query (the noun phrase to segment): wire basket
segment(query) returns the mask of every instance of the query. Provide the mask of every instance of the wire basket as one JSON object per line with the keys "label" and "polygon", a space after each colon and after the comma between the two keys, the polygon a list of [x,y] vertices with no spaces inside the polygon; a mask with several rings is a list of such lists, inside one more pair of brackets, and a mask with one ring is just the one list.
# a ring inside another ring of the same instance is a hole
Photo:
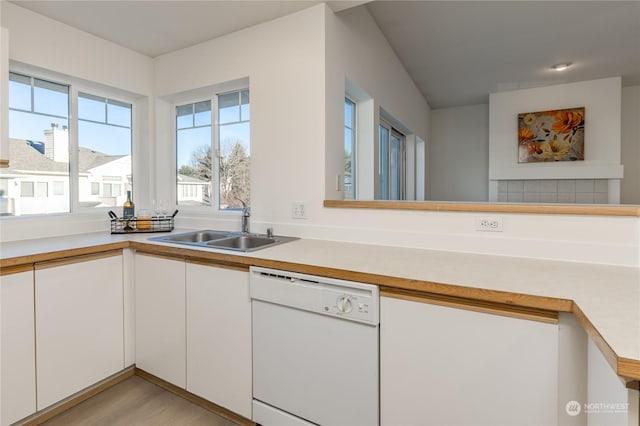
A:
{"label": "wire basket", "polygon": [[124,218],[116,217],[111,219],[111,234],[142,233],[165,232],[171,232],[174,228],[174,222],[175,214],[172,216],[161,216]]}

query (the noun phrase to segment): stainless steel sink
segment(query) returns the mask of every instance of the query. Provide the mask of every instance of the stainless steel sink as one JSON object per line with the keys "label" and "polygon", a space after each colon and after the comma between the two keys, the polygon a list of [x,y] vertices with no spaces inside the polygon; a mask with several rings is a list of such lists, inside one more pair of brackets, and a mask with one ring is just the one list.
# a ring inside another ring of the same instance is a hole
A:
{"label": "stainless steel sink", "polygon": [[268,246],[277,244],[283,241],[274,238],[256,235],[240,235],[234,237],[218,240],[210,241],[206,244],[211,247],[234,250],[245,251],[251,251]]}
{"label": "stainless steel sink", "polygon": [[230,232],[218,231],[204,230],[202,231],[198,231],[166,236],[151,238],[155,240],[167,242],[186,243],[194,243],[205,242],[229,237]]}
{"label": "stainless steel sink", "polygon": [[165,235],[157,237],[149,238],[149,240],[167,243],[173,243],[217,249],[231,250],[244,252],[248,252],[295,240],[295,237],[270,236],[257,234],[247,234],[236,232],[232,232],[212,230],[201,230],[172,235]]}

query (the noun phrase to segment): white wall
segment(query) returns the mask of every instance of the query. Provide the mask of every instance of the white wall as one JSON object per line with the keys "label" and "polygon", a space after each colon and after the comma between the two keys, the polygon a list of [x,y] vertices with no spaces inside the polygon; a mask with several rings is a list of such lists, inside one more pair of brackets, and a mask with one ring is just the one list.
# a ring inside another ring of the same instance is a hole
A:
{"label": "white wall", "polygon": [[[325,199],[342,199],[342,193],[335,190],[335,175],[344,173],[344,155],[343,142],[345,78],[352,82],[373,99],[374,113],[373,127],[367,131],[373,133],[373,138],[368,142],[373,146],[377,145],[378,136],[379,110],[382,108],[422,140],[427,140],[428,132],[430,109],[428,104],[411,79],[366,8],[363,6],[345,10],[335,15],[327,8],[326,15],[326,85],[326,186]],[[359,183],[363,188],[370,188],[372,179],[377,179],[377,155],[359,156],[357,163]],[[370,190],[358,195],[360,199],[373,199],[373,194]]]}
{"label": "white wall", "polygon": [[[154,69],[152,59],[136,52],[43,16],[6,1],[0,1],[1,24],[8,34],[8,38],[3,31],[2,42],[8,39],[8,51],[11,69],[37,73],[44,69],[63,81],[71,79],[85,87],[114,88],[129,98],[135,99],[134,138],[138,143],[134,144],[134,196],[145,197],[149,192],[149,184],[152,180],[149,174],[149,148],[153,135],[150,125],[153,121],[153,111],[148,104],[153,92]],[[100,231],[109,229],[108,217],[102,209],[74,215],[72,219],[65,215],[53,215],[45,217],[21,217],[3,218],[0,227],[0,237],[4,241],[37,237]],[[8,106],[1,104],[2,114],[6,114]],[[0,121],[0,132],[4,133],[6,129]],[[8,53],[3,45],[2,54]],[[5,72],[5,68],[0,65],[0,71]]]}
{"label": "white wall", "polygon": [[621,203],[626,204],[640,204],[640,86],[622,87],[622,126],[621,161],[624,167],[624,177],[621,183]]}
{"label": "white wall", "polygon": [[[504,233],[475,232],[475,221],[481,214],[463,213],[344,209],[326,209],[321,206],[327,191],[327,152],[342,144],[342,99],[346,65],[325,64],[324,55],[336,55],[341,52],[327,50],[327,43],[347,42],[351,37],[365,44],[369,32],[358,35],[357,27],[350,30],[344,19],[338,20],[326,6],[319,5],[307,10],[158,58],[154,61],[157,97],[145,98],[151,119],[138,129],[147,136],[139,149],[150,161],[142,165],[144,174],[150,174],[147,184],[153,193],[168,194],[175,188],[171,122],[173,118],[167,98],[176,93],[244,77],[249,77],[252,103],[252,205],[252,229],[263,233],[268,226],[274,226],[276,234],[411,247],[628,265],[639,266],[640,219],[633,217],[607,217],[504,214]],[[96,231],[109,229],[106,215],[97,222],[91,214],[74,214],[40,218],[14,218],[10,223],[2,221],[0,235],[3,241]],[[177,225],[198,228],[240,229],[240,216],[234,215],[181,213],[177,216]],[[362,55],[354,54],[347,66],[356,70],[349,77],[363,75],[359,83],[365,89],[385,91],[385,77],[380,75],[376,85],[367,74],[368,63],[359,64]],[[78,32],[79,45],[99,52],[105,41]],[[291,204],[294,200],[307,203],[308,220],[291,219]],[[119,55],[119,46],[104,51],[105,59],[116,65],[128,54]],[[101,83],[116,83],[114,79],[96,70],[95,76],[84,75]],[[37,65],[44,67],[57,64],[45,55],[40,59],[36,54]],[[399,109],[393,101],[384,107],[395,115]],[[25,57],[20,49],[40,47],[24,45],[15,53]],[[68,50],[73,51],[76,43],[69,40]],[[79,65],[81,71],[90,67]],[[332,87],[339,80],[339,88]]]}
{"label": "white wall", "polygon": [[[620,164],[621,116],[621,77],[596,80],[490,94],[489,133],[489,180],[507,179],[567,179],[622,178],[622,168]],[[585,160],[572,162],[532,163],[518,164],[517,117],[519,113],[533,112],[585,106]]]}
{"label": "white wall", "polygon": [[430,160],[428,183],[431,189],[431,199],[439,201],[488,201],[489,133],[489,106],[484,104],[431,110],[431,140],[429,162]]}
{"label": "white wall", "polygon": [[[325,190],[324,167],[325,116],[324,55],[324,37],[325,5],[320,5],[282,18],[156,58],[156,92],[159,98],[173,98],[175,94],[246,77],[249,79],[251,104],[251,199],[253,220],[279,221],[291,217],[291,204],[298,201],[306,203],[306,209],[311,217],[319,215]],[[157,165],[162,183],[173,185],[171,173],[175,173],[175,163],[168,154],[174,152],[172,137],[161,136],[157,149],[164,162]],[[158,135],[168,134],[173,117],[169,107],[162,105],[163,111],[158,110]],[[171,190],[159,188],[159,192]]]}

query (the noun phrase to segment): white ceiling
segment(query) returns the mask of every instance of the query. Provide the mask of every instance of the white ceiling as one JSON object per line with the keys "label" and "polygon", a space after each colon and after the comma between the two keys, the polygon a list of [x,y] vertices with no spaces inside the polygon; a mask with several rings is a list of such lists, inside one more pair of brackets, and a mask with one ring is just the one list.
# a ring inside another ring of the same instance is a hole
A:
{"label": "white ceiling", "polygon": [[[616,76],[622,76],[624,85],[640,85],[640,1],[374,1],[366,6],[432,108],[488,103],[488,93],[509,90]],[[564,72],[553,71],[548,68],[554,64],[569,61],[574,65]]]}
{"label": "white ceiling", "polygon": [[[486,103],[490,92],[622,75],[624,85],[640,84],[640,1],[430,1],[345,0],[325,2],[336,12],[365,3],[374,18],[432,108]],[[292,13],[322,2],[314,0],[206,1],[175,0],[11,0],[13,3],[152,57],[183,48]],[[562,73],[548,70],[549,65],[570,60],[575,66]]]}

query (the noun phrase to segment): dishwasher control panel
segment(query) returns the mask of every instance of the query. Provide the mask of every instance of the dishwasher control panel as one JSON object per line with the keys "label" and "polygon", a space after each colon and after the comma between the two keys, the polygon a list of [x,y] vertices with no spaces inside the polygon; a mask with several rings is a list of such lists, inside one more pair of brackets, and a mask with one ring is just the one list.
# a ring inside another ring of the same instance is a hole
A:
{"label": "dishwasher control panel", "polygon": [[257,267],[250,267],[250,295],[253,300],[259,300],[350,320],[375,325],[379,324],[379,288],[375,285],[355,282]]}
{"label": "dishwasher control panel", "polygon": [[325,313],[362,320],[369,321],[372,311],[372,294],[365,292],[344,292],[329,290],[324,290],[322,296],[322,308]]}

